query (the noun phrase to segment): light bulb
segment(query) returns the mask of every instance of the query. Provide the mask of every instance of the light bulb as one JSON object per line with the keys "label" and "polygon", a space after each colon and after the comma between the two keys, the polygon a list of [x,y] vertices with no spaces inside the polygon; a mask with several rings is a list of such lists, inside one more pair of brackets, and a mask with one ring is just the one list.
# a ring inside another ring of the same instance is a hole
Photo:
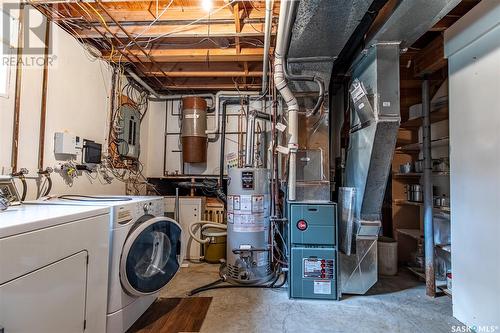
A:
{"label": "light bulb", "polygon": [[201,5],[204,10],[208,12],[211,10],[213,5],[212,0],[201,0]]}

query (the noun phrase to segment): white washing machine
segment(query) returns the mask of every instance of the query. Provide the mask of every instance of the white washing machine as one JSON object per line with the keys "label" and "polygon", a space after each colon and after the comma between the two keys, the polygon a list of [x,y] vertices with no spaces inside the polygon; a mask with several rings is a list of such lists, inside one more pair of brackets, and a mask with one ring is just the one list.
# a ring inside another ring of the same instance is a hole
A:
{"label": "white washing machine", "polygon": [[[181,248],[182,230],[180,225],[174,220],[164,216],[164,206],[163,197],[133,197],[65,195],[43,201],[43,204],[66,205],[86,205],[107,206],[111,207],[110,232],[110,253],[107,316],[107,332],[125,332],[146,310],[158,296],[158,292],[172,279],[180,267],[179,258]],[[41,203],[39,200],[30,203]]]}

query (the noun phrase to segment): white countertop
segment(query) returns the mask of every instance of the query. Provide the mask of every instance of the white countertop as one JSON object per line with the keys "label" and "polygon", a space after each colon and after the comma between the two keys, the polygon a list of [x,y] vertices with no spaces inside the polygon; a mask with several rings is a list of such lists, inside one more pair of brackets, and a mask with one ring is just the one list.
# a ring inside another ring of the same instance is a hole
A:
{"label": "white countertop", "polygon": [[110,207],[55,205],[20,205],[10,207],[5,211],[0,211],[0,238],[2,238],[27,232],[45,228],[78,220],[95,216],[106,214],[110,212]]}

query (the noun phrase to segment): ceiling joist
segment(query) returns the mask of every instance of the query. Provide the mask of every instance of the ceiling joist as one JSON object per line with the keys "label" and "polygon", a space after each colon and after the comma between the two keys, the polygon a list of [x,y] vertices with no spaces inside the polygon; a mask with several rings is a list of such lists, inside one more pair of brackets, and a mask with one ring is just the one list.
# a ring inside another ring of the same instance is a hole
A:
{"label": "ceiling joist", "polygon": [[[265,25],[265,1],[243,1],[213,0],[213,8],[208,12],[200,7],[200,0],[159,0],[155,1],[137,0],[133,1],[95,0],[84,1],[70,0],[29,0],[37,9],[79,40],[98,49],[104,60],[118,64],[130,64],[137,70],[137,74],[158,90],[208,90],[231,89],[259,89],[262,72],[262,62],[264,54],[263,44]],[[273,11],[275,17],[271,31],[271,46],[274,46],[280,0],[275,0]]]}

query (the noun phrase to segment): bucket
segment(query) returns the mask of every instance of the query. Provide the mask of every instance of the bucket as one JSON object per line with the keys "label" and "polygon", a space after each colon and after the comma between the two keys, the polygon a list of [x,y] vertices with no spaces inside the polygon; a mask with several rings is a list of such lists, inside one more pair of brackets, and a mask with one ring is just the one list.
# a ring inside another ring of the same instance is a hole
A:
{"label": "bucket", "polygon": [[380,275],[396,275],[398,268],[398,261],[397,252],[398,250],[397,241],[391,238],[387,237],[379,237],[377,244],[378,250],[378,270]]}
{"label": "bucket", "polygon": [[222,230],[218,228],[208,227],[202,231],[203,238],[209,238],[210,240],[209,242],[204,244],[204,260],[209,263],[217,264],[220,263],[220,259],[225,259],[226,253],[226,236],[221,236],[221,234],[226,234],[225,230]]}

